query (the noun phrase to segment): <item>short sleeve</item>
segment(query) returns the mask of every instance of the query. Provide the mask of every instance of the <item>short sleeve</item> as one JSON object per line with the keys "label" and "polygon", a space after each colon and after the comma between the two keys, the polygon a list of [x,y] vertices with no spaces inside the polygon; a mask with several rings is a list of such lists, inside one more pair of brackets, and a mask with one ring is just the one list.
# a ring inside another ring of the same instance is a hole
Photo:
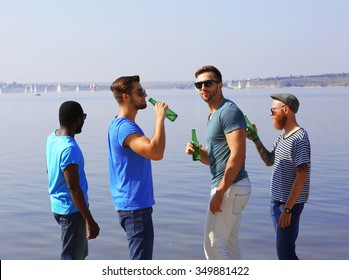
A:
{"label": "short sleeve", "polygon": [[70,146],[63,151],[61,155],[60,168],[63,173],[65,169],[66,169],[68,165],[72,164],[76,164],[78,165],[80,154],[80,152],[78,148],[76,147]]}

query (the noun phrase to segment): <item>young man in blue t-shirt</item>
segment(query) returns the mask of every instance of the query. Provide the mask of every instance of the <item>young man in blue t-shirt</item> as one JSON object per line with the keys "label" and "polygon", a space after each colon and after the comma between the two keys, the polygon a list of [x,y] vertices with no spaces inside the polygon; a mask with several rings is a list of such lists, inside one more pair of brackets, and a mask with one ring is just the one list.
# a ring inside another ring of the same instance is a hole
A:
{"label": "young man in blue t-shirt", "polygon": [[75,134],[81,133],[86,116],[80,104],[74,101],[66,101],[59,107],[59,116],[60,128],[56,130],[47,138],[46,145],[46,149],[47,169],[49,182],[48,186],[51,204],[51,209],[57,222],[61,228],[61,236],[62,246],[61,259],[68,260],[80,260],[85,259],[88,253],[88,247],[87,240],[96,238],[99,234],[99,226],[94,220],[88,208],[88,185],[84,169],[84,157],[75,139]]}
{"label": "young man in blue t-shirt", "polygon": [[154,203],[153,185],[151,165],[151,160],[162,160],[165,148],[165,130],[164,121],[166,114],[167,105],[162,102],[158,102],[155,106],[155,126],[153,138],[146,137],[140,127],[136,124],[135,119],[138,111],[146,108],[147,104],[145,99],[147,95],[141,85],[139,76],[124,76],[115,80],[111,86],[111,90],[119,106],[119,113],[110,123],[108,135],[110,186],[112,198],[115,208],[118,212],[120,224],[126,233],[130,252],[130,258],[134,260],[151,260],[153,254],[154,232],[152,218],[152,207]]}

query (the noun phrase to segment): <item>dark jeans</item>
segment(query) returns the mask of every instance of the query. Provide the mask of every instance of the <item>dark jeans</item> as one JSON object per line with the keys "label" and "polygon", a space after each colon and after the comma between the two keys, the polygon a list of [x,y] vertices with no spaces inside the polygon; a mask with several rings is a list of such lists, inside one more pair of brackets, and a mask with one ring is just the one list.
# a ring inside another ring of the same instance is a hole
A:
{"label": "dark jeans", "polygon": [[296,253],[296,241],[298,236],[300,216],[302,212],[304,207],[304,203],[299,203],[294,205],[292,209],[291,220],[291,225],[285,228],[278,227],[279,218],[284,208],[284,205],[277,205],[272,200],[270,207],[271,216],[273,223],[276,235],[276,247],[278,258],[281,260],[297,260],[299,259]]}
{"label": "dark jeans", "polygon": [[85,221],[80,212],[76,212],[71,214],[65,215],[54,214],[54,216],[61,229],[61,234],[62,250],[60,260],[81,260],[85,259],[88,254],[88,245],[86,237],[86,225]]}
{"label": "dark jeans", "polygon": [[126,233],[129,247],[130,255],[130,259],[135,260],[150,260],[152,259],[154,239],[154,231],[153,227],[152,214],[153,210],[152,207],[139,210],[123,211],[118,211],[119,219],[120,224]]}

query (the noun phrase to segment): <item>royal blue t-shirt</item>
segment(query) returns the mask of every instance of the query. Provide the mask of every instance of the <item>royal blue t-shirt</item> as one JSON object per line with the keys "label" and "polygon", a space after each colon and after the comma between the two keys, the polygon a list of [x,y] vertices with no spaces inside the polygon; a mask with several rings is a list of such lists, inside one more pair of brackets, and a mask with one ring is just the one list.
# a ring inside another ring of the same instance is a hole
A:
{"label": "royal blue t-shirt", "polygon": [[155,203],[153,190],[153,186],[151,164],[151,160],[141,156],[136,153],[130,148],[123,145],[126,138],[131,134],[137,133],[138,134],[144,135],[144,133],[140,127],[135,123],[125,118],[114,118],[111,123],[109,128],[108,139],[109,156],[110,188],[113,202],[116,210],[138,210],[153,206]]}

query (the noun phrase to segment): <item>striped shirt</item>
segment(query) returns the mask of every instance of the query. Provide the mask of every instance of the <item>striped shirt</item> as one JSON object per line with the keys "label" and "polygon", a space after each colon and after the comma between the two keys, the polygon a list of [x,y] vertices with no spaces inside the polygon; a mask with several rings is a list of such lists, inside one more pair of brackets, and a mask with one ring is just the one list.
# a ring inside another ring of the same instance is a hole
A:
{"label": "striped shirt", "polygon": [[286,138],[284,138],[284,132],[279,136],[274,144],[275,157],[271,179],[271,192],[270,190],[271,199],[283,202],[287,201],[289,195],[296,177],[296,168],[300,165],[305,163],[308,164],[307,173],[307,178],[301,193],[298,197],[296,203],[304,203],[308,200],[310,184],[311,160],[311,148],[307,133],[303,128],[301,128]]}

